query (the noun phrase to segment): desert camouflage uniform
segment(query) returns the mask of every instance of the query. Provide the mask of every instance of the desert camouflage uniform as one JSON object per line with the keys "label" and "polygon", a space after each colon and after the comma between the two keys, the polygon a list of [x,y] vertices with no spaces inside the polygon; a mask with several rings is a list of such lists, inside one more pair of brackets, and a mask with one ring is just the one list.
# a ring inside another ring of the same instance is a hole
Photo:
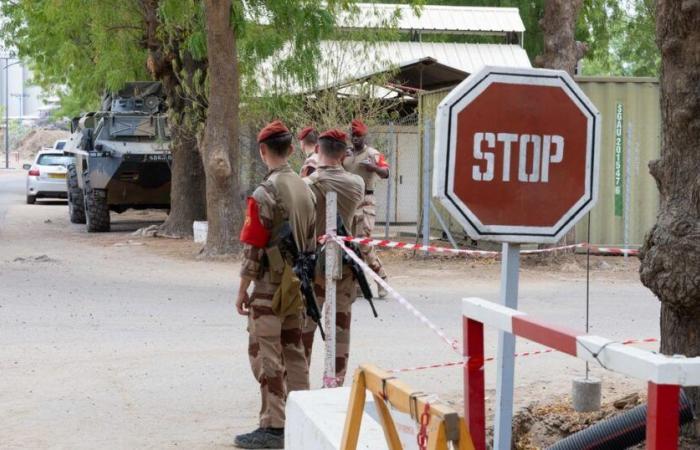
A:
{"label": "desert camouflage uniform", "polygon": [[[282,318],[273,313],[272,300],[281,280],[281,272],[272,267],[266,257],[266,249],[245,244],[241,275],[254,280],[253,292],[250,297],[248,322],[249,340],[249,356],[253,374],[260,384],[262,403],[260,414],[260,428],[283,428],[285,420],[284,410],[288,391],[309,389],[308,369],[302,340],[303,310]],[[277,226],[288,219],[295,239],[302,251],[313,251],[315,247],[314,224],[315,217],[313,196],[307,185],[286,165],[268,173],[264,183],[255,190],[252,196],[258,204],[260,219],[263,225],[274,233]]]}
{"label": "desert camouflage uniform", "polygon": [[[364,168],[361,162],[371,158],[381,167],[387,168],[388,167],[381,153],[377,150],[369,146],[365,145],[364,149],[358,153],[354,152],[345,158],[343,165],[347,171],[360,176],[365,181],[365,193],[363,201],[360,204],[356,213],[352,230],[355,236],[371,238],[371,235],[374,228],[376,217],[376,202],[374,193],[375,185],[379,177],[379,175]],[[359,246],[364,261],[370,268],[382,278],[386,278],[386,273],[379,258],[376,254],[373,247],[365,245]]]}
{"label": "desert camouflage uniform", "polygon": [[307,177],[313,173],[318,167],[319,162],[317,153],[313,153],[306,158],[304,162],[300,171],[300,177]]}
{"label": "desert camouflage uniform", "polygon": [[[349,173],[339,166],[320,166],[318,170],[305,179],[316,197],[316,235],[321,236],[325,234],[326,228],[326,192],[333,191],[337,193],[337,199],[338,213],[346,227],[353,222],[355,213],[364,195],[364,183],[360,176]],[[343,267],[341,280],[336,281],[336,378],[339,386],[343,384],[347,369],[350,347],[351,308],[355,298],[356,282],[349,267]],[[310,363],[315,330],[318,326],[311,320],[307,320],[303,332],[303,342],[306,352],[307,361]],[[318,266],[315,290],[320,309],[325,301],[325,278],[324,267]]]}

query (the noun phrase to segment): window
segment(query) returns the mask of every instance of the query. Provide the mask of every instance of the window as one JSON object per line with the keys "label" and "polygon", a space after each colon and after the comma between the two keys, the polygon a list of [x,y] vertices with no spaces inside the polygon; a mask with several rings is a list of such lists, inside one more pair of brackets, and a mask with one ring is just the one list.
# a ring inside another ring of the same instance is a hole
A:
{"label": "window", "polygon": [[63,166],[65,167],[72,162],[73,158],[69,156],[65,156],[61,154],[42,154],[37,161],[37,165],[50,166]]}

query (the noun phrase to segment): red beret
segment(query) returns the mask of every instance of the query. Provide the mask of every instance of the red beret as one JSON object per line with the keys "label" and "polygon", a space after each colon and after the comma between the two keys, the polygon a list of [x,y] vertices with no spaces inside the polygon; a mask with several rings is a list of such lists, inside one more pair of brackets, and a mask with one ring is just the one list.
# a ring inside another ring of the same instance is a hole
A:
{"label": "red beret", "polygon": [[300,140],[300,141],[306,138],[311,132],[315,131],[315,129],[313,127],[309,126],[307,126],[300,131],[297,136],[298,140]]}
{"label": "red beret", "polygon": [[281,122],[281,121],[277,120],[270,123],[263,128],[259,133],[257,137],[257,142],[260,143],[274,136],[286,133],[290,133],[289,129]]}
{"label": "red beret", "polygon": [[368,132],[368,127],[359,119],[354,119],[351,123],[351,128],[353,135],[358,136],[363,136],[367,134]]}
{"label": "red beret", "polygon": [[347,134],[341,130],[335,129],[327,130],[320,134],[319,139],[323,138],[332,139],[345,143],[346,143],[347,139]]}

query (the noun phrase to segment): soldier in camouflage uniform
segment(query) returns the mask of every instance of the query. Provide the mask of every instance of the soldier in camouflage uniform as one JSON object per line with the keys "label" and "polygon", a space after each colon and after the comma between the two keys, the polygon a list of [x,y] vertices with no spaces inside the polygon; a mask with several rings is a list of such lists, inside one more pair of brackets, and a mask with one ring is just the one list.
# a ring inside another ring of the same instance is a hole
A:
{"label": "soldier in camouflage uniform", "polygon": [[[288,166],[287,159],[293,150],[291,132],[278,120],[265,127],[258,136],[261,157],[270,171],[264,181],[248,200],[248,208],[240,239],[244,246],[244,259],[241,270],[241,279],[236,306],[239,313],[248,316],[249,356],[253,373],[260,385],[262,401],[259,428],[253,432],[235,437],[235,445],[243,449],[284,448],[285,402],[289,391],[308,389],[309,385],[307,364],[302,340],[303,306],[299,292],[288,294],[292,274],[290,256],[282,253],[276,240],[280,234],[280,228],[288,224],[299,252],[315,252],[315,208],[313,194],[307,184]],[[249,297],[247,290],[252,282],[254,287]]]}
{"label": "soldier in camouflage uniform", "polygon": [[[316,198],[316,234],[318,238],[326,233],[326,193],[332,191],[337,193],[338,215],[348,230],[354,220],[355,213],[364,195],[364,182],[361,177],[345,171],[341,165],[346,149],[346,134],[338,130],[329,130],[319,135],[319,165],[316,171],[304,179],[309,185]],[[349,267],[345,265],[342,270],[342,278],[336,283],[336,376],[338,387],[343,384],[346,373],[350,347],[351,306],[355,299],[356,282]],[[314,335],[317,325],[312,320],[307,320],[303,332],[303,340],[308,363],[310,361]],[[323,267],[318,267],[315,289],[320,308],[324,304],[325,297]]]}
{"label": "soldier in camouflage uniform", "polygon": [[[346,170],[362,177],[365,183],[365,195],[356,213],[353,233],[357,236],[370,238],[374,227],[376,216],[376,202],[374,194],[375,185],[379,178],[385,179],[389,177],[389,166],[384,157],[379,151],[366,144],[368,128],[362,121],[356,119],[351,122],[352,142],[352,149],[344,160],[343,165]],[[365,245],[360,245],[360,249],[363,259],[372,270],[385,280],[387,276],[380,260],[372,247]],[[382,286],[378,284],[378,295],[382,298],[388,294]]]}
{"label": "soldier in camouflage uniform", "polygon": [[312,174],[318,168],[318,154],[316,151],[319,136],[317,131],[312,127],[305,127],[299,133],[297,137],[300,142],[302,150],[306,158],[300,171],[300,176],[306,177]]}

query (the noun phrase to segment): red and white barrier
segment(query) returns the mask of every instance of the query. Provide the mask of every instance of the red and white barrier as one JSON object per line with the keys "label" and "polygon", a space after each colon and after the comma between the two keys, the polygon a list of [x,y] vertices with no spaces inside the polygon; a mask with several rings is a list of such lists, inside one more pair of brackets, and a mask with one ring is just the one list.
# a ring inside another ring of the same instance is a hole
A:
{"label": "red and white barrier", "polygon": [[340,244],[341,249],[351,257],[362,268],[365,273],[369,275],[386,290],[394,298],[420,321],[429,328],[457,353],[459,354],[459,345],[458,341],[450,338],[436,325],[431,321],[422,313],[384,280],[380,277],[359,257],[351,250],[345,246],[345,242],[342,237],[336,237],[336,241]]}
{"label": "red and white barrier", "polygon": [[[348,236],[340,237],[346,242],[350,242],[375,247],[422,251],[433,253],[461,254],[479,257],[497,257],[501,255],[501,251],[488,251],[464,249],[458,249],[447,247],[413,244],[404,242]],[[538,249],[526,250],[520,251],[521,255],[528,255],[546,253],[578,248],[589,248],[592,254],[613,255],[623,255],[634,256],[639,254],[639,250],[635,249],[628,249],[609,247],[601,247],[585,243]]]}
{"label": "red and white barrier", "polygon": [[463,326],[464,340],[463,355],[468,361],[464,369],[465,417],[477,450],[485,449],[484,335],[482,326],[487,325],[547,346],[553,349],[590,362],[596,362],[609,370],[648,381],[647,449],[677,449],[679,416],[678,407],[680,386],[700,386],[700,358],[670,357],[627,346],[620,342],[549,324],[532,318],[525,313],[478,298],[463,299]]}
{"label": "red and white barrier", "polygon": [[[416,371],[452,367],[464,365],[464,361],[454,361],[450,362],[440,363],[388,370],[386,372],[395,373]],[[548,348],[543,349],[516,353],[513,355],[518,358],[541,355],[556,352],[556,350]],[[657,343],[659,340],[655,338],[646,338],[644,339],[631,339],[620,341],[620,344],[625,345],[630,345],[644,343]],[[483,362],[490,362],[495,360],[495,357],[486,357]]]}

